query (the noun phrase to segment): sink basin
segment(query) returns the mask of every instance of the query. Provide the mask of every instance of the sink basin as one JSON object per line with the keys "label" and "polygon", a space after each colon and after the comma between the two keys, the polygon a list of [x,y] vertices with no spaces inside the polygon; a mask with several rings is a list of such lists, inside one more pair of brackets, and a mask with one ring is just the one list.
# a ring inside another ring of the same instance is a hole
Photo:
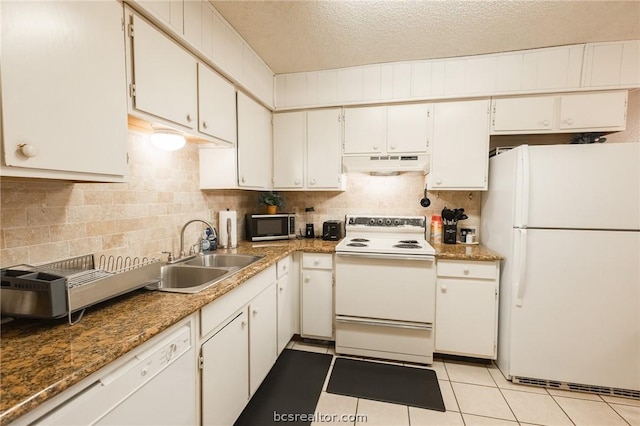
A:
{"label": "sink basin", "polygon": [[236,254],[206,254],[208,255],[199,256],[192,260],[187,261],[183,264],[217,268],[243,268],[253,263],[262,258],[261,256],[244,255]]}
{"label": "sink basin", "polygon": [[233,254],[216,254],[201,255],[193,259],[175,264],[167,265],[162,267],[160,279],[157,285],[148,286],[148,288],[167,292],[186,293],[197,293],[217,283],[222,280],[231,276],[244,268],[261,259],[262,256],[243,255]]}
{"label": "sink basin", "polygon": [[230,269],[216,268],[198,267],[178,265],[168,265],[161,268],[161,274],[157,289],[163,291],[185,293],[196,293],[231,275]]}

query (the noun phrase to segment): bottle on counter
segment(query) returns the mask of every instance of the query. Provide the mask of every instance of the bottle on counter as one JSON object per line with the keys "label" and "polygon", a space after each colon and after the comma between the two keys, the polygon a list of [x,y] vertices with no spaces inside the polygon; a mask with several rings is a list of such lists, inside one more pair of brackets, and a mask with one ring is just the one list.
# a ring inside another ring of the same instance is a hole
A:
{"label": "bottle on counter", "polygon": [[430,242],[436,244],[442,243],[442,231],[443,227],[441,215],[432,215],[431,219],[430,228]]}
{"label": "bottle on counter", "polygon": [[217,249],[218,244],[217,239],[217,232],[213,232],[215,231],[210,228],[207,228],[205,232],[206,232],[208,241],[209,241],[209,250],[212,251],[218,250]]}

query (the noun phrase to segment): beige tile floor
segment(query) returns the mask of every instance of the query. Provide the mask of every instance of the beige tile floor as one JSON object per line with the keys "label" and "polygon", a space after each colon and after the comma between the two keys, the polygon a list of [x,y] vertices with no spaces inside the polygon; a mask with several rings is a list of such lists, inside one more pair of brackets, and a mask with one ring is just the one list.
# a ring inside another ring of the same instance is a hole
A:
{"label": "beige tile floor", "polygon": [[[366,421],[329,423],[324,421],[311,424],[315,426],[355,424],[366,426],[381,425],[389,426],[446,425],[497,425],[515,426],[520,425],[585,425],[604,426],[623,425],[640,426],[640,401],[638,400],[559,390],[548,389],[515,384],[506,380],[495,365],[436,359],[431,367],[406,364],[420,368],[430,368],[436,371],[447,412],[441,412],[326,393],[326,388],[331,370],[328,375],[316,409],[316,413],[344,415],[366,415]],[[332,344],[304,341],[293,341],[287,346],[292,349],[335,354]]]}

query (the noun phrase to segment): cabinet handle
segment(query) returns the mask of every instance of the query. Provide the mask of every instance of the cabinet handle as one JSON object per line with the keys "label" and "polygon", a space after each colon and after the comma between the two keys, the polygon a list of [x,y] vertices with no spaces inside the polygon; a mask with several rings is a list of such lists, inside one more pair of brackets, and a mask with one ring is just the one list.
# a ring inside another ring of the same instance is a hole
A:
{"label": "cabinet handle", "polygon": [[241,177],[241,182],[244,183],[246,182],[246,180],[244,176]]}
{"label": "cabinet handle", "polygon": [[438,178],[439,179],[436,179],[435,183],[438,185],[442,184],[442,179]]}
{"label": "cabinet handle", "polygon": [[470,274],[469,273],[469,269],[468,267],[464,267],[463,269],[463,273],[466,275]]}
{"label": "cabinet handle", "polygon": [[254,317],[255,316],[259,313],[257,309],[253,309],[252,314],[253,312]]}
{"label": "cabinet handle", "polygon": [[190,123],[192,122],[192,118],[190,114],[187,114],[186,119],[188,120],[186,121]]}
{"label": "cabinet handle", "polygon": [[315,179],[311,179],[310,181],[310,185],[315,185],[316,181]]}
{"label": "cabinet handle", "polygon": [[565,122],[565,123],[569,125],[572,125],[574,123],[573,119],[569,118],[563,121]]}
{"label": "cabinet handle", "polygon": [[35,145],[22,143],[24,144],[22,144],[17,145],[22,155],[29,158],[37,156],[39,152],[39,150]]}
{"label": "cabinet handle", "polygon": [[378,150],[378,146],[376,145],[374,145],[373,148],[374,150]]}
{"label": "cabinet handle", "polygon": [[208,127],[207,123],[203,121],[203,122],[202,124],[204,129],[207,129]]}
{"label": "cabinet handle", "polygon": [[545,120],[540,123],[545,127],[548,127],[550,124],[549,120]]}
{"label": "cabinet handle", "polygon": [[320,264],[319,260],[315,260],[314,262],[314,266],[318,266]]}
{"label": "cabinet handle", "polygon": [[395,146],[391,145],[390,148],[390,150],[395,150]]}
{"label": "cabinet handle", "polygon": [[310,281],[310,277],[309,276],[305,276],[304,279],[305,282],[309,282]]}
{"label": "cabinet handle", "polygon": [[444,284],[441,285],[441,290],[442,292],[446,292],[447,288],[448,287]]}
{"label": "cabinet handle", "polygon": [[246,320],[242,320],[241,323],[241,327],[244,328],[247,326],[247,322]]}
{"label": "cabinet handle", "polygon": [[294,181],[294,185],[300,185],[300,181],[301,180],[297,179]]}

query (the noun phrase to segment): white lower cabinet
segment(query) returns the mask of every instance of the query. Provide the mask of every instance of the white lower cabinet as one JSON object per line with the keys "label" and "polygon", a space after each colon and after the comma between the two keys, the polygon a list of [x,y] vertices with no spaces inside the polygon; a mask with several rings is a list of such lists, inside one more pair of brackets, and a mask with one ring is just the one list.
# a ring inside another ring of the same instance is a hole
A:
{"label": "white lower cabinet", "polygon": [[200,310],[200,333],[202,340],[200,353],[201,383],[201,409],[203,425],[228,425],[233,424],[268,373],[277,358],[276,266],[272,266]]}
{"label": "white lower cabinet", "polygon": [[249,330],[246,310],[241,312],[213,336],[202,345],[203,366],[202,371],[202,425],[231,425],[238,418],[248,401],[249,397],[247,385],[249,381]]}
{"label": "white lower cabinet", "polygon": [[276,297],[276,285],[272,284],[258,296],[249,303],[249,374],[250,396],[254,394],[262,382],[277,359],[277,320]]}
{"label": "white lower cabinet", "polygon": [[295,315],[296,311],[294,285],[297,284],[293,281],[290,272],[291,266],[291,255],[277,262],[277,308],[278,312],[277,331],[277,349],[279,354],[284,350],[287,344],[295,333],[295,325],[296,327]]}
{"label": "white lower cabinet", "polygon": [[333,340],[334,301],[333,292],[333,254],[303,253],[302,257],[301,280],[301,336],[306,337]]}
{"label": "white lower cabinet", "polygon": [[499,261],[475,261],[437,260],[437,274],[435,336],[435,352],[440,353],[491,359],[496,359],[497,351],[497,327],[499,276]]}

